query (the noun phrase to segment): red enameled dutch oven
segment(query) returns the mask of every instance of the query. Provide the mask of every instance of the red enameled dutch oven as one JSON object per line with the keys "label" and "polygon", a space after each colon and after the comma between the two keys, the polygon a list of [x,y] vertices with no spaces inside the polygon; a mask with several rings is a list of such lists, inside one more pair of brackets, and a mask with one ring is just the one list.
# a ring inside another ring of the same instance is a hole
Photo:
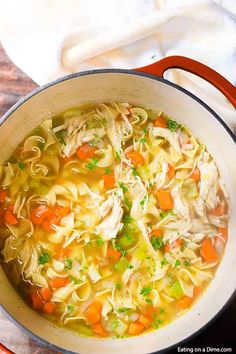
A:
{"label": "red enameled dutch oven", "polygon": [[232,297],[236,288],[236,259],[235,255],[236,245],[235,231],[236,227],[236,138],[219,116],[208,106],[197,97],[177,85],[170,82],[163,78],[163,74],[167,69],[174,68],[182,69],[198,75],[218,88],[232,104],[236,109],[236,88],[218,73],[208,67],[193,60],[179,56],[174,56],[165,58],[154,64],[135,70],[123,70],[117,69],[95,70],[70,75],[37,89],[18,103],[6,113],[0,121],[0,165],[8,158],[15,147],[24,137],[45,120],[69,108],[88,102],[108,102],[113,101],[128,102],[165,112],[173,118],[186,124],[199,139],[207,145],[209,151],[213,156],[224,180],[230,196],[230,212],[229,237],[224,256],[214,278],[206,292],[192,309],[172,323],[155,332],[148,333],[137,337],[121,339],[101,339],[81,337],[72,332],[54,325],[27,306],[11,286],[2,269],[0,269],[0,302],[4,313],[24,331],[30,335],[40,343],[64,353],[99,354],[140,354],[157,352],[167,349],[183,341],[197,333],[213,320],[225,307]]}

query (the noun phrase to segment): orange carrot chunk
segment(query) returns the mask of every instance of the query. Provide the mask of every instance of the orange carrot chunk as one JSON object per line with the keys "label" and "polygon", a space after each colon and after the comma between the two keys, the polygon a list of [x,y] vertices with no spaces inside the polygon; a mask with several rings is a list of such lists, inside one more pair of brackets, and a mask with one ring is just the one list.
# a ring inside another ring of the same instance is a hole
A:
{"label": "orange carrot chunk", "polygon": [[55,205],[55,207],[53,209],[54,213],[59,217],[62,218],[66,216],[70,213],[70,208],[68,207],[64,207],[59,205]]}
{"label": "orange carrot chunk", "polygon": [[72,249],[68,247],[64,248],[62,247],[58,249],[55,255],[56,258],[65,257],[69,256],[70,252],[71,254]]}
{"label": "orange carrot chunk", "polygon": [[226,208],[225,204],[221,205],[220,205],[216,207],[213,209],[209,210],[209,213],[216,216],[221,216],[225,214],[226,212]]}
{"label": "orange carrot chunk", "polygon": [[201,181],[200,180],[200,170],[197,168],[195,168],[189,177],[190,178],[196,181],[197,182]]}
{"label": "orange carrot chunk", "polygon": [[78,157],[81,161],[85,161],[86,159],[91,158],[95,156],[95,153],[97,149],[97,147],[92,146],[87,143],[85,143],[77,149],[76,153]]}
{"label": "orange carrot chunk", "polygon": [[201,293],[202,292],[202,288],[198,286],[196,286],[194,287],[193,298],[194,298],[198,297]]}
{"label": "orange carrot chunk", "polygon": [[136,322],[130,323],[130,324],[127,331],[129,335],[137,335],[143,332],[145,328],[143,324],[138,322],[139,321],[134,321]]}
{"label": "orange carrot chunk", "polygon": [[162,231],[159,229],[154,229],[154,231],[153,229],[149,235],[149,238],[155,237],[159,237],[163,236],[163,231]]}
{"label": "orange carrot chunk", "polygon": [[151,325],[152,321],[153,320],[149,318],[142,315],[140,315],[138,321],[141,325],[142,324],[145,328],[149,328]]}
{"label": "orange carrot chunk", "polygon": [[159,116],[159,118],[158,116],[154,122],[154,126],[157,127],[166,128],[168,127],[166,118],[162,115]]}
{"label": "orange carrot chunk", "polygon": [[193,299],[190,297],[186,296],[181,299],[177,301],[178,306],[182,308],[183,309],[185,309],[192,305]]}
{"label": "orange carrot chunk", "polygon": [[104,186],[107,188],[114,188],[115,186],[115,177],[114,173],[109,173],[111,174],[104,174],[102,177],[104,182]]}
{"label": "orange carrot chunk", "polygon": [[59,288],[63,287],[67,285],[69,281],[68,282],[68,278],[56,277],[55,277],[51,279],[50,283],[52,288]]}
{"label": "orange carrot chunk", "polygon": [[212,244],[210,239],[209,238],[205,238],[202,243],[201,245],[200,254],[205,261],[211,263],[209,262],[214,262],[218,260],[218,257],[217,253],[214,248]]}
{"label": "orange carrot chunk", "polygon": [[106,257],[110,260],[115,262],[119,260],[121,256],[121,252],[111,247],[108,247],[107,252],[107,253]]}
{"label": "orange carrot chunk", "polygon": [[140,166],[144,165],[144,161],[145,162],[143,157],[139,152],[135,150],[132,150],[130,151],[126,154],[127,158],[131,160],[132,164],[136,166]]}
{"label": "orange carrot chunk", "polygon": [[50,207],[48,205],[42,204],[32,209],[31,214],[31,221],[32,221],[34,225],[41,225],[46,218],[50,218],[52,216],[52,212]]}
{"label": "orange carrot chunk", "polygon": [[221,233],[223,238],[224,238],[225,241],[227,241],[228,237],[228,229],[226,228],[218,227],[218,233]]}
{"label": "orange carrot chunk", "polygon": [[73,157],[72,156],[68,157],[64,156],[66,157],[63,157],[63,163],[65,164],[73,160]]}
{"label": "orange carrot chunk", "polygon": [[38,310],[42,309],[44,305],[44,301],[43,300],[40,296],[38,292],[39,291],[36,291],[32,293],[31,296],[32,305],[34,309]]}
{"label": "orange carrot chunk", "polygon": [[52,314],[55,308],[55,304],[52,303],[52,302],[48,302],[44,304],[43,308],[43,312],[47,314]]}
{"label": "orange carrot chunk", "polygon": [[106,330],[103,325],[99,322],[94,324],[93,324],[92,328],[94,332],[95,333],[102,337],[106,337],[108,334]]}
{"label": "orange carrot chunk", "polygon": [[11,211],[7,210],[5,213],[4,218],[6,223],[12,225],[16,225],[18,224],[18,220],[15,216]]}
{"label": "orange carrot chunk", "polygon": [[38,289],[40,290],[38,291],[43,300],[46,302],[50,301],[52,296],[52,291],[48,288],[45,287],[45,288]]}
{"label": "orange carrot chunk", "polygon": [[5,189],[1,189],[0,192],[0,203],[2,203],[6,200],[5,199],[8,195],[8,191]]}
{"label": "orange carrot chunk", "polygon": [[101,318],[102,307],[102,303],[99,301],[95,301],[86,309],[85,314],[86,319],[92,324],[96,324],[96,323],[100,322]]}
{"label": "orange carrot chunk", "polygon": [[173,166],[169,164],[168,165],[168,172],[167,173],[169,180],[173,179],[173,178],[175,175],[175,170]]}
{"label": "orange carrot chunk", "polygon": [[157,193],[157,198],[159,206],[161,209],[168,210],[173,209],[174,206],[173,201],[171,194],[169,190],[158,190]]}
{"label": "orange carrot chunk", "polygon": [[183,242],[181,239],[176,239],[173,243],[169,244],[168,242],[165,246],[165,252],[170,252],[172,249],[181,247]]}

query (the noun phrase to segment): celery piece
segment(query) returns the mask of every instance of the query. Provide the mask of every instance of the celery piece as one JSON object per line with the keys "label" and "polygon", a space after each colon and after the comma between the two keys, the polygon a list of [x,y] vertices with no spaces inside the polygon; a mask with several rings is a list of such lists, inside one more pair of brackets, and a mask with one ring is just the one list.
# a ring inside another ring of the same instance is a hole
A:
{"label": "celery piece", "polygon": [[133,246],[137,243],[137,241],[135,237],[127,233],[125,233],[125,234],[121,236],[118,242],[121,246],[122,248],[127,249]]}
{"label": "celery piece", "polygon": [[170,296],[176,298],[174,299],[179,299],[183,297],[184,295],[184,293],[180,284],[179,280],[176,280],[171,288],[169,294],[170,292]]}
{"label": "celery piece", "polygon": [[115,270],[117,271],[124,272],[126,269],[128,264],[129,264],[128,260],[124,257],[122,257],[115,265]]}

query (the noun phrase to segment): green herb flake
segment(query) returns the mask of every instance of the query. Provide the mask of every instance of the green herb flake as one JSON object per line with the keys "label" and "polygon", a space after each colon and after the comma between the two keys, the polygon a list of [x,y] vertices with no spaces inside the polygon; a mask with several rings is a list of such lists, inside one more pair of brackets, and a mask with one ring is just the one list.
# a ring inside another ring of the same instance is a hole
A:
{"label": "green herb flake", "polygon": [[67,134],[67,131],[64,129],[63,129],[59,131],[55,133],[55,134],[57,138],[61,144],[66,145],[65,138]]}
{"label": "green herb flake", "polygon": [[18,166],[20,170],[24,170],[25,168],[25,163],[23,161],[19,161],[18,164]]}
{"label": "green herb flake", "polygon": [[159,327],[159,324],[160,326],[163,322],[164,321],[160,319],[157,315],[158,314],[154,314],[153,318],[152,327],[156,329],[160,328]]}
{"label": "green herb flake", "polygon": [[187,267],[191,265],[191,262],[189,260],[185,260],[184,263],[185,267],[186,265]]}
{"label": "green herb flake", "polygon": [[152,290],[152,287],[143,287],[140,292],[141,295],[144,296],[144,297],[149,295]]}
{"label": "green herb flake", "polygon": [[123,190],[124,193],[128,192],[128,187],[122,182],[118,182],[119,187]]}
{"label": "green herb flake", "polygon": [[119,320],[116,320],[112,322],[112,326],[114,330],[115,329],[118,328],[120,323]]}
{"label": "green herb flake", "polygon": [[142,144],[147,143],[147,139],[146,138],[142,138],[138,141]]}
{"label": "green herb flake", "polygon": [[124,197],[124,203],[129,210],[130,210],[132,206],[132,202],[126,197]]}
{"label": "green herb flake", "polygon": [[125,225],[129,224],[130,223],[134,220],[130,215],[125,215],[123,221]]}
{"label": "green herb flake", "polygon": [[121,290],[122,289],[122,285],[120,283],[116,283],[116,290]]}
{"label": "green herb flake", "polygon": [[82,281],[71,275],[70,274],[69,279],[70,281],[74,282],[75,285],[81,283]]}
{"label": "green herb flake", "polygon": [[104,242],[101,236],[97,238],[96,243],[98,246],[102,246]]}
{"label": "green herb flake", "polygon": [[127,269],[134,269],[133,265],[129,264],[128,264],[126,268]]}
{"label": "green herb flake", "polygon": [[67,305],[67,310],[70,312],[74,311],[74,305]]}
{"label": "green herb flake", "polygon": [[181,264],[180,260],[176,259],[174,265],[174,267],[177,267],[181,265]]}
{"label": "green herb flake", "polygon": [[148,129],[147,128],[143,128],[144,135],[145,134],[149,133],[148,132]]}
{"label": "green herb flake", "polygon": [[165,309],[161,308],[160,311],[160,315],[164,315],[166,313]]}
{"label": "green herb flake", "polygon": [[112,170],[110,168],[106,168],[105,170],[105,174],[108,175],[112,173]]}
{"label": "green herb flake", "polygon": [[159,236],[155,237],[154,235],[151,239],[151,243],[154,249],[156,250],[160,249],[163,245],[163,238]]}
{"label": "green herb flake", "polygon": [[49,262],[50,262],[51,258],[51,255],[48,253],[42,253],[39,257],[39,261],[38,261],[40,265],[43,265]]}
{"label": "green herb flake", "polygon": [[181,125],[175,121],[170,119],[167,119],[167,123],[169,130],[172,130],[170,131],[175,132],[179,127],[180,129]]}
{"label": "green herb flake", "polygon": [[40,150],[43,151],[45,150],[45,145],[47,145],[43,142],[39,141],[38,145]]}
{"label": "green herb flake", "polygon": [[161,268],[163,268],[166,264],[167,266],[168,262],[166,258],[163,258],[161,261]]}
{"label": "green herb flake", "polygon": [[140,205],[143,207],[147,199],[147,195],[145,195],[143,199],[140,201]]}
{"label": "green herb flake", "polygon": [[129,311],[129,308],[118,308],[117,311],[119,313],[124,313]]}
{"label": "green herb flake", "polygon": [[153,303],[151,299],[148,298],[144,300],[147,302],[147,303],[152,305]]}
{"label": "green herb flake", "polygon": [[65,264],[65,269],[69,270],[72,269],[72,265],[73,263],[72,259],[66,258],[64,262]]}
{"label": "green herb flake", "polygon": [[121,156],[120,155],[116,150],[115,155],[115,159],[119,162],[121,162]]}
{"label": "green herb flake", "polygon": [[135,176],[139,176],[139,174],[136,168],[134,167],[133,166],[131,170],[133,175]]}
{"label": "green herb flake", "polygon": [[96,158],[92,158],[90,162],[89,162],[84,166],[87,168],[91,171],[95,168],[97,163],[98,163],[99,160]]}

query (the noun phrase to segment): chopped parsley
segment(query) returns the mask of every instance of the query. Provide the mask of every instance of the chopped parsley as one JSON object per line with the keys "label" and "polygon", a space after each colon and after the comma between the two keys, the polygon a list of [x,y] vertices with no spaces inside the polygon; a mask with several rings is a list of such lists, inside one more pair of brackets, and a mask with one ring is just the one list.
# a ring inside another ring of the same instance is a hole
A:
{"label": "chopped parsley", "polygon": [[160,326],[159,325],[163,323],[163,319],[162,321],[159,317],[158,318],[156,312],[153,317],[152,327],[156,329]]}
{"label": "chopped parsley", "polygon": [[118,182],[119,187],[123,190],[124,193],[128,192],[128,187],[122,182]]}
{"label": "chopped parsley", "polygon": [[127,269],[134,269],[133,265],[129,264],[128,264],[126,268]]}
{"label": "chopped parsley", "polygon": [[161,261],[161,268],[163,268],[166,264],[167,266],[168,262],[166,258],[163,258]]}
{"label": "chopped parsley", "polygon": [[116,150],[115,155],[115,159],[119,162],[121,162],[121,156],[120,155]]}
{"label": "chopped parsley", "polygon": [[90,162],[89,162],[84,166],[87,168],[91,171],[95,168],[97,163],[98,163],[99,160],[96,158],[92,158]]}
{"label": "chopped parsley", "polygon": [[125,215],[123,220],[124,224],[128,224],[132,222],[134,219],[129,215]]}
{"label": "chopped parsley", "polygon": [[185,260],[184,263],[185,267],[186,265],[187,267],[191,265],[191,262],[189,260]]}
{"label": "chopped parsley", "polygon": [[72,269],[72,263],[73,263],[72,259],[66,258],[64,262],[65,264],[65,269],[69,270]]}
{"label": "chopped parsley", "polygon": [[131,167],[133,168],[130,170],[132,170],[132,174],[135,176],[139,176],[139,174],[136,168],[135,167]]}
{"label": "chopped parsley", "polygon": [[150,287],[143,287],[140,292],[141,295],[144,296],[144,297],[149,295],[152,290],[152,288]]}
{"label": "chopped parsley", "polygon": [[19,161],[18,164],[18,166],[20,170],[24,170],[25,168],[25,163],[23,161]]}
{"label": "chopped parsley", "polygon": [[101,236],[97,238],[96,242],[98,246],[102,246],[104,242]]}
{"label": "chopped parsley", "polygon": [[181,264],[180,260],[176,259],[174,265],[174,267],[177,267],[181,265]]}
{"label": "chopped parsley", "polygon": [[74,311],[74,305],[67,305],[67,310],[70,312]]}
{"label": "chopped parsley", "polygon": [[111,174],[112,172],[113,171],[109,168],[106,168],[105,170],[105,174]]}
{"label": "chopped parsley", "polygon": [[66,145],[65,138],[67,134],[67,133],[66,129],[63,129],[59,131],[55,133],[55,134],[57,138],[61,144]]}
{"label": "chopped parsley", "polygon": [[143,128],[144,135],[145,134],[149,133],[148,132],[148,129],[147,128]]}
{"label": "chopped parsley", "polygon": [[153,304],[152,300],[148,298],[144,300],[149,304]]}
{"label": "chopped parsley", "polygon": [[154,249],[156,250],[160,249],[163,245],[163,238],[158,236],[158,237],[153,236],[151,239],[151,243]]}
{"label": "chopped parsley", "polygon": [[122,285],[120,283],[116,283],[116,290],[121,290],[122,289]]}
{"label": "chopped parsley", "polygon": [[143,207],[147,199],[147,195],[145,195],[143,199],[140,201],[140,205]]}
{"label": "chopped parsley", "polygon": [[51,255],[48,253],[42,253],[39,257],[39,261],[38,261],[40,265],[43,265],[49,262],[50,262],[51,258]]}
{"label": "chopped parsley", "polygon": [[121,252],[122,256],[125,256],[126,254],[126,250],[124,250],[120,244],[116,243],[114,243],[113,246],[114,250],[115,248],[116,250]]}
{"label": "chopped parsley", "polygon": [[69,276],[69,280],[74,282],[74,284],[78,284],[82,282],[82,281],[71,275]]}
{"label": "chopped parsley", "polygon": [[167,119],[167,124],[169,129],[173,132],[175,132],[177,129],[181,127],[181,125],[175,121],[170,119]]}
{"label": "chopped parsley", "polygon": [[114,329],[118,328],[120,323],[119,320],[114,320],[116,321],[113,321],[112,325],[113,329]]}
{"label": "chopped parsley", "polygon": [[161,308],[160,311],[160,315],[164,315],[166,311],[164,310],[166,309]]}
{"label": "chopped parsley", "polygon": [[124,197],[124,202],[127,208],[130,210],[132,206],[132,202],[126,197]]}
{"label": "chopped parsley", "polygon": [[118,308],[117,311],[119,313],[124,313],[129,311],[129,308]]}
{"label": "chopped parsley", "polygon": [[142,144],[147,142],[147,139],[145,138],[142,138],[138,141]]}

